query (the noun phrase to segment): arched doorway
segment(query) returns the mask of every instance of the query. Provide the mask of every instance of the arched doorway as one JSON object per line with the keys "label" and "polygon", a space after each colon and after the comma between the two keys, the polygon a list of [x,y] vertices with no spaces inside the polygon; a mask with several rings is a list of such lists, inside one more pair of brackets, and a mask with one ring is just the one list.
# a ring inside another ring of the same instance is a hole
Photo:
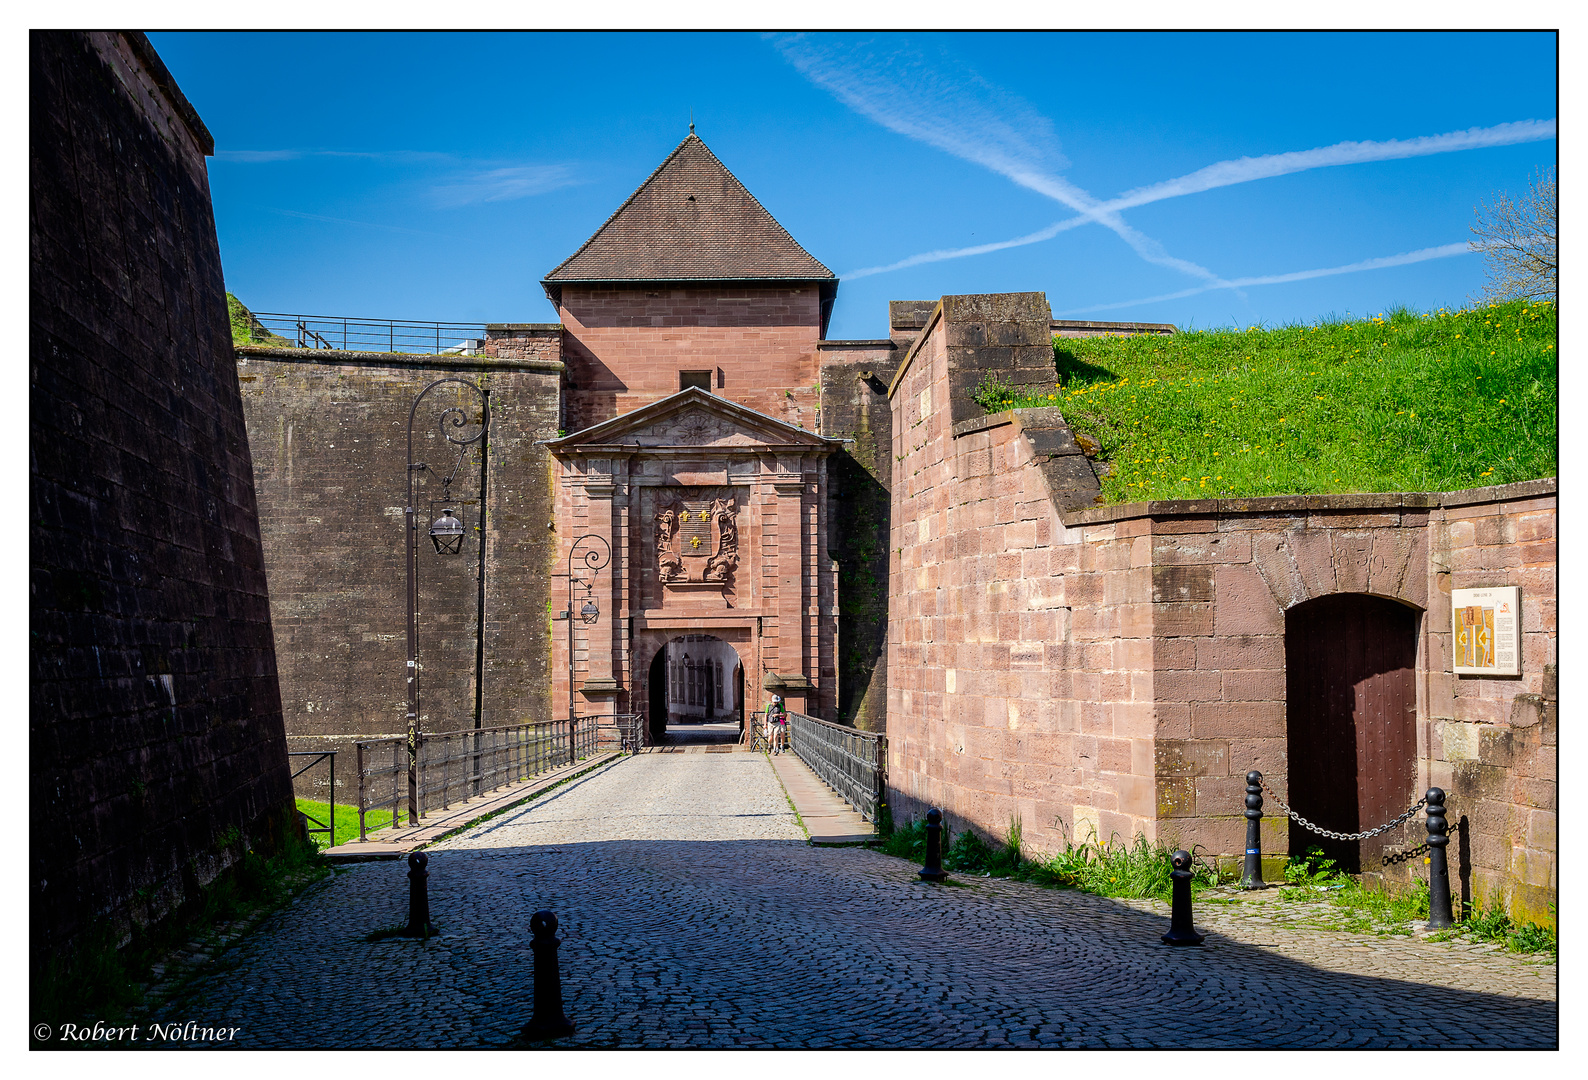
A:
{"label": "arched doorway", "polygon": [[647,693],[649,734],[651,744],[729,744],[738,742],[744,728],[743,668],[733,644],[711,635],[689,634],[676,636],[664,643],[654,656],[649,667]]}
{"label": "arched doorway", "polygon": [[[1417,767],[1415,670],[1419,612],[1395,601],[1362,594],[1336,594],[1300,604],[1286,612],[1287,742],[1290,805],[1297,813],[1325,829],[1347,833],[1375,827],[1396,817],[1413,801]],[[1381,868],[1383,845],[1397,839],[1387,834],[1358,842],[1325,839],[1291,820],[1289,850],[1294,857],[1318,846],[1344,870],[1354,873]]]}

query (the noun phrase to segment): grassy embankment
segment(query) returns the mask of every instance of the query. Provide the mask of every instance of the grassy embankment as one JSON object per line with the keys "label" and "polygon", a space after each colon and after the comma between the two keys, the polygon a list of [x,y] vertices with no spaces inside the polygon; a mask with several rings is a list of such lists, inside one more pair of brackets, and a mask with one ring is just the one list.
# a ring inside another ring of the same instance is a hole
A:
{"label": "grassy embankment", "polygon": [[293,342],[270,332],[259,322],[248,308],[232,294],[227,291],[226,295],[233,345],[266,345],[276,347],[291,347]]}
{"label": "grassy embankment", "polygon": [[1102,481],[1105,502],[1356,492],[1456,490],[1554,476],[1557,471],[1557,373],[1555,304],[1518,302],[1422,315],[1404,310],[1356,321],[1266,329],[1198,331],[1161,336],[1055,339],[1057,381],[1052,393],[1017,393],[992,381],[981,387],[975,399],[990,412],[1013,407],[1058,406],[1074,431],[1092,442],[1113,471]]}
{"label": "grassy embankment", "polygon": [[[356,806],[337,803],[336,808],[334,844],[341,844],[357,839],[359,831],[358,811]],[[310,823],[310,828],[323,827],[329,823],[329,803],[297,798],[297,806],[299,811],[313,819]],[[372,809],[366,812],[366,833],[391,825],[392,813],[390,809]],[[310,839],[320,848],[334,845],[327,842],[324,832],[311,835]]]}

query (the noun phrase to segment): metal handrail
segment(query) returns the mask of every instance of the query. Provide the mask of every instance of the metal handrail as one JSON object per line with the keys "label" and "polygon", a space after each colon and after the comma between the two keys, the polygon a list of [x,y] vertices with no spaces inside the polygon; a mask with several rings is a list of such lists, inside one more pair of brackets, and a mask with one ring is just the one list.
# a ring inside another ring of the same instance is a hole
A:
{"label": "metal handrail", "polygon": [[885,802],[886,764],[886,736],[820,720],[804,714],[788,712],[790,747],[809,767],[867,820],[876,823],[880,809]]}
{"label": "metal handrail", "polygon": [[314,751],[288,752],[288,757],[309,757],[313,759],[291,774],[290,779],[294,779],[329,757],[329,779],[328,790],[329,822],[323,822],[304,811],[298,811],[307,822],[311,822],[318,827],[304,829],[307,834],[325,833],[327,837],[326,847],[335,846],[335,809],[336,805],[335,776],[335,760],[338,750]]}
{"label": "metal handrail", "polygon": [[255,312],[248,326],[251,343],[281,347],[432,354],[475,355],[484,345],[487,324],[362,318],[266,312]]}
{"label": "metal handrail", "polygon": [[643,745],[643,716],[639,713],[623,713],[587,718],[615,721],[619,736],[619,749],[620,753],[637,754]]}
{"label": "metal handrail", "polygon": [[[447,809],[452,805],[592,756],[597,752],[597,725],[574,719],[420,734],[417,750],[417,814],[422,819],[430,810]],[[388,805],[383,781],[390,780],[393,829],[403,827],[399,806],[406,792],[408,761],[406,736],[355,742],[359,780],[360,841],[367,839],[367,811]],[[390,750],[391,764],[365,766]]]}

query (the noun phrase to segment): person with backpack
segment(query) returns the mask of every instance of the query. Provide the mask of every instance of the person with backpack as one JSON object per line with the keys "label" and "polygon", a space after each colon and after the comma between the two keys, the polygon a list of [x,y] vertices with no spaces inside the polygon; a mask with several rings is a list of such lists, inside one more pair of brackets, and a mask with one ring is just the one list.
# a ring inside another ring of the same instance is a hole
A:
{"label": "person with backpack", "polygon": [[774,694],[767,710],[768,741],[774,755],[788,749],[788,717],[782,698]]}

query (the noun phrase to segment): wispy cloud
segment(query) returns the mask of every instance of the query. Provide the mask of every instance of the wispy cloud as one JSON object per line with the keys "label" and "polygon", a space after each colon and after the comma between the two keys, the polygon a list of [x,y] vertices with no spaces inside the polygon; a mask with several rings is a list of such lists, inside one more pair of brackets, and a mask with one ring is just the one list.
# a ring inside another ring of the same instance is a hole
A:
{"label": "wispy cloud", "polygon": [[1239,278],[1226,282],[1195,287],[1172,293],[1126,301],[1095,305],[1056,313],[1056,318],[1181,299],[1219,288],[1240,289],[1250,287],[1288,283],[1324,277],[1392,267],[1467,254],[1482,248],[1470,242],[1460,242],[1389,256],[1370,259],[1335,267],[1299,271],[1282,274]]}
{"label": "wispy cloud", "polygon": [[464,242],[460,238],[432,232],[383,223],[363,221],[315,214],[274,207],[262,207],[270,212],[298,219],[333,224],[346,225],[414,235],[436,237],[453,241]]}
{"label": "wispy cloud", "polygon": [[241,164],[264,164],[313,158],[354,159],[407,167],[439,167],[452,170],[427,187],[426,194],[436,205],[449,208],[481,203],[506,201],[533,196],[582,182],[571,165],[565,163],[524,165],[497,161],[471,161],[450,153],[411,150],[365,151],[275,149],[271,150],[230,150],[217,152],[216,159]]}
{"label": "wispy cloud", "polygon": [[1146,262],[1176,270],[1215,286],[1223,280],[1206,268],[1169,254],[1157,241],[1139,232],[1094,197],[1059,174],[1068,165],[1049,121],[1023,100],[996,87],[969,69],[952,70],[952,60],[933,67],[919,53],[903,48],[874,53],[867,42],[852,43],[793,35],[771,37],[773,44],[796,69],[857,112],[894,131],[988,169],[1079,212],[1116,233]]}
{"label": "wispy cloud", "polygon": [[[1324,167],[1399,159],[1551,139],[1557,136],[1557,122],[1530,120],[1403,140],[1346,142],[1315,149],[1223,161],[1184,176],[1132,190],[1098,205],[1100,211],[1118,211],[1207,190]],[[1092,212],[1055,223],[1044,229],[1009,240],[922,253],[886,265],[865,268],[842,275],[849,278],[864,277],[922,264],[977,255],[1040,242],[1096,220]]]}
{"label": "wispy cloud", "polygon": [[494,168],[477,171],[432,188],[431,193],[442,206],[459,206],[477,203],[506,201],[541,194],[581,182],[568,165],[556,164]]}
{"label": "wispy cloud", "polygon": [[360,159],[401,164],[421,164],[456,163],[460,160],[455,155],[443,152],[403,150],[383,151],[355,151],[288,149],[266,150],[218,150],[214,156],[217,160],[240,163],[268,163],[315,158],[333,158]]}

